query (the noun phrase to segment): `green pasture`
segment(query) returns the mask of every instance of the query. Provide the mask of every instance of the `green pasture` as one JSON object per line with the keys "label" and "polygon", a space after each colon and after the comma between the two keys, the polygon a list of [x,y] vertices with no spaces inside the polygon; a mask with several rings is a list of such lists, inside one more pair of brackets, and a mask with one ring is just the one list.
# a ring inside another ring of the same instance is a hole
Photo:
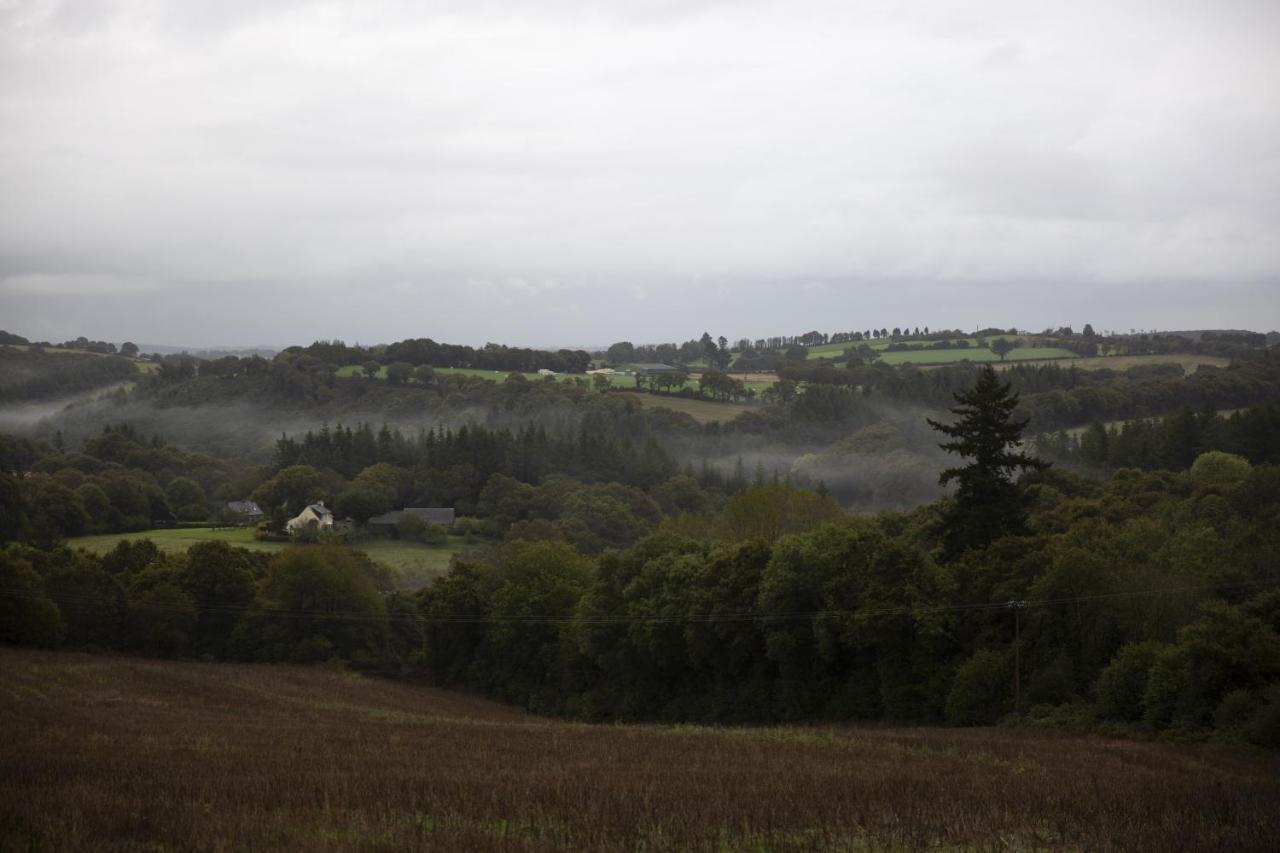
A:
{"label": "green pasture", "polygon": [[680,397],[645,393],[633,393],[626,395],[642,405],[653,408],[664,408],[688,414],[700,423],[721,422],[731,420],[743,412],[755,408],[750,404],[714,401],[705,399]]}
{"label": "green pasture", "polygon": [[[340,378],[349,378],[358,376],[363,378],[365,375],[364,370],[362,365],[345,365],[337,369],[335,375]],[[382,366],[378,373],[378,378],[386,378],[386,367]]]}
{"label": "green pasture", "polygon": [[[973,347],[961,349],[882,352],[879,360],[891,365],[904,364],[930,365],[949,364],[963,361],[980,362],[1000,362],[1001,358],[989,349]],[[1018,347],[1006,355],[1005,363],[1019,361],[1076,359],[1075,354],[1066,349],[1050,347]]]}
{"label": "green pasture", "polygon": [[1219,367],[1227,367],[1230,363],[1230,359],[1218,356],[1183,353],[1170,353],[1149,355],[1116,355],[1080,358],[1075,359],[1070,363],[1074,367],[1087,370],[1108,369],[1122,371],[1135,367],[1168,364],[1176,364],[1181,366],[1185,374],[1193,374],[1200,365]]}
{"label": "green pasture", "polygon": [[[807,358],[828,358],[841,356],[846,349],[851,348],[855,349],[865,344],[873,350],[878,351],[884,350],[892,343],[898,342],[891,338],[877,339],[818,345],[807,349]],[[966,340],[972,348],[976,345],[977,339],[973,337],[967,338],[950,338],[951,341]],[[910,340],[905,339],[900,342],[912,344],[928,344],[932,341]],[[985,340],[989,341],[1002,336],[994,336]]]}
{"label": "green pasture", "polygon": [[[207,541],[221,541],[233,546],[255,551],[276,552],[289,548],[310,546],[284,542],[255,540],[253,528],[179,528],[84,536],[68,540],[69,546],[100,554],[110,551],[119,541],[151,539],[163,553],[182,553],[196,543]],[[418,587],[447,571],[451,557],[465,549],[464,539],[451,535],[444,546],[431,546],[391,539],[375,539],[354,543],[352,547],[365,553],[372,559],[394,570],[402,587]]]}

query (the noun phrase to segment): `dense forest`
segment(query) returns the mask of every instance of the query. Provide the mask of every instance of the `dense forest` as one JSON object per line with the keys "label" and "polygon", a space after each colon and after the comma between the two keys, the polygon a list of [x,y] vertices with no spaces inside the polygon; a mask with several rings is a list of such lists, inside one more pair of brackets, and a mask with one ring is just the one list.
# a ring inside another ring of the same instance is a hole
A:
{"label": "dense forest", "polygon": [[150,543],[122,544],[102,558],[56,546],[11,545],[2,555],[4,640],[243,660],[346,660],[355,665],[424,672],[441,684],[466,685],[541,711],[592,719],[741,720],[836,718],[993,722],[1014,711],[1045,723],[1220,733],[1274,745],[1280,742],[1280,533],[1280,468],[1209,453],[1184,474],[1121,472],[1104,485],[1053,471],[1023,478],[1031,508],[1026,535],[1004,537],[949,562],[938,559],[937,522],[946,505],[868,517],[848,517],[832,499],[779,484],[756,485],[721,502],[690,483],[671,482],[649,494],[619,486],[549,482],[535,488],[496,476],[488,486],[481,510],[502,534],[491,549],[463,562],[417,596],[393,592],[384,569],[339,546],[302,546],[271,558],[208,542],[182,555],[163,555]]}
{"label": "dense forest", "polygon": [[[0,436],[0,640],[224,660],[338,661],[475,689],[540,711],[578,718],[743,721],[841,718],[990,723],[1012,715],[1042,723],[1280,743],[1280,442],[1280,352],[1229,336],[1196,344],[1253,348],[1228,367],[1140,366],[1121,371],[1052,365],[897,367],[863,359],[793,361],[756,402],[731,418],[700,422],[663,401],[700,396],[698,388],[617,389],[579,377],[493,381],[442,368],[483,363],[525,371],[552,354],[493,346],[471,351],[420,339],[356,352],[336,342],[289,348],[273,358],[157,356],[146,374],[122,356],[1,347],[10,378],[29,362],[41,378],[18,392],[24,399],[127,378],[132,387],[56,414],[23,435]],[[216,521],[220,505],[249,498],[260,503],[271,534],[306,504],[323,500],[352,525],[346,532],[268,556],[209,541],[172,555],[147,542],[123,542],[102,557],[74,548],[76,536]],[[405,506],[453,506],[475,546],[426,589],[399,591],[393,572],[343,544],[365,535],[370,517]],[[993,452],[964,430],[966,403],[996,404],[1002,426]],[[988,474],[946,465],[986,456]],[[338,371],[360,355],[376,363],[353,374]],[[561,350],[566,370],[586,368],[579,354]],[[703,359],[728,346],[704,336]]]}

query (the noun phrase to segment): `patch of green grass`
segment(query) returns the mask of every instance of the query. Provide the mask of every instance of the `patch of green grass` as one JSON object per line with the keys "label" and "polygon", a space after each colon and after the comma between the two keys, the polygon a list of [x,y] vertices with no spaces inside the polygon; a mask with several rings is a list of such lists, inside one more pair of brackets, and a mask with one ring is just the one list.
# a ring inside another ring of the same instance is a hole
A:
{"label": "patch of green grass", "polygon": [[[69,539],[68,544],[74,548],[82,548],[96,554],[107,553],[121,540],[135,541],[150,538],[163,553],[183,553],[194,544],[207,541],[219,541],[249,550],[274,553],[288,548],[308,546],[279,541],[261,541],[254,538],[254,529],[247,528],[180,528],[85,536]],[[352,543],[352,547],[365,553],[372,559],[394,570],[398,574],[400,586],[420,586],[446,571],[453,555],[465,550],[466,544],[461,537],[450,536],[444,546],[431,546],[391,539],[374,539]]]}
{"label": "patch of green grass", "polygon": [[1123,371],[1134,367],[1167,364],[1177,364],[1183,367],[1184,374],[1191,374],[1201,365],[1224,367],[1230,365],[1230,359],[1224,357],[1183,353],[1148,355],[1119,355],[1079,358],[1073,359],[1071,366],[1087,370],[1108,369]]}
{"label": "patch of green grass", "polygon": [[[892,365],[901,364],[931,365],[956,363],[961,361],[982,362],[1001,362],[1000,358],[990,349],[971,347],[962,349],[882,352],[879,360]],[[1075,359],[1076,355],[1067,349],[1048,347],[1020,347],[1010,351],[1004,363],[1033,360],[1045,361],[1050,360]]]}
{"label": "patch of green grass", "polygon": [[366,553],[370,558],[391,568],[397,572],[401,587],[419,587],[448,571],[452,555],[464,551],[466,547],[462,538],[451,536],[444,546],[431,546],[391,539],[377,539],[354,543],[353,547]]}
{"label": "patch of green grass", "polygon": [[[366,375],[362,365],[345,365],[337,369],[335,375],[340,378],[346,378],[357,377],[364,378]],[[377,375],[379,379],[385,379],[386,375],[386,366],[382,366]]]}
{"label": "patch of green grass", "polygon": [[[841,357],[846,349],[856,349],[865,344],[873,350],[880,352],[886,349],[895,342],[901,342],[910,345],[923,345],[927,347],[935,341],[923,340],[908,340],[895,341],[889,337],[877,340],[848,342],[833,344],[825,344],[808,348],[806,357],[810,359]],[[978,337],[954,337],[947,340],[957,343],[964,340],[968,344],[967,348],[956,347],[955,352],[970,352],[981,349],[978,345]],[[988,343],[998,339],[1014,339],[1021,336],[1003,335],[993,335],[981,339]],[[953,350],[925,350],[932,353],[947,353]],[[937,358],[935,362],[942,362],[946,358]],[[904,363],[890,361],[886,359],[886,363]],[[1046,359],[1054,356],[1039,356]],[[893,355],[903,355],[900,352]]]}
{"label": "patch of green grass", "polygon": [[253,527],[237,528],[186,528],[158,529],[145,531],[84,536],[70,539],[67,543],[74,548],[81,548],[97,554],[107,553],[121,540],[136,541],[150,538],[163,553],[184,553],[191,545],[206,541],[221,541],[234,546],[256,551],[275,552],[291,546],[285,542],[260,541],[255,539]]}
{"label": "patch of green grass", "polygon": [[700,423],[729,421],[745,411],[755,408],[748,404],[717,401],[642,393],[632,393],[627,396],[645,406],[656,408],[665,408],[688,414]]}

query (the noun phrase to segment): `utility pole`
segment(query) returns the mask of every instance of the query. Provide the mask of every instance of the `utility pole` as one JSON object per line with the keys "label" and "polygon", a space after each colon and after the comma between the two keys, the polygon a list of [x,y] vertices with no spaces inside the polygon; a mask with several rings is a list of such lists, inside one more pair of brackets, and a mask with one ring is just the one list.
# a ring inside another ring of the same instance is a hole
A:
{"label": "utility pole", "polygon": [[1025,600],[1010,600],[1006,606],[1014,611],[1015,619],[1014,664],[1013,675],[1013,682],[1015,697],[1015,713],[1020,712],[1020,610],[1028,605]]}

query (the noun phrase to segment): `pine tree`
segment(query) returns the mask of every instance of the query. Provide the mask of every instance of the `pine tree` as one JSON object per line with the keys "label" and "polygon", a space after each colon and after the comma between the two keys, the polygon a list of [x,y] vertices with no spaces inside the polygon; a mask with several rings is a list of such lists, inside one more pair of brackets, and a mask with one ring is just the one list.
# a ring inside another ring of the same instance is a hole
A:
{"label": "pine tree", "polygon": [[944,559],[954,559],[969,548],[982,547],[1002,536],[1024,532],[1026,516],[1023,493],[1013,478],[1018,470],[1039,470],[1049,467],[1047,463],[1017,450],[1028,421],[1013,419],[1019,396],[1011,392],[1009,384],[1000,382],[994,369],[988,365],[981,372],[973,388],[954,395],[959,405],[950,411],[957,417],[951,425],[928,420],[929,425],[953,440],[940,444],[942,449],[971,460],[967,465],[947,469],[940,475],[940,483],[945,485],[955,480],[958,486],[953,502],[945,512],[942,525]]}

